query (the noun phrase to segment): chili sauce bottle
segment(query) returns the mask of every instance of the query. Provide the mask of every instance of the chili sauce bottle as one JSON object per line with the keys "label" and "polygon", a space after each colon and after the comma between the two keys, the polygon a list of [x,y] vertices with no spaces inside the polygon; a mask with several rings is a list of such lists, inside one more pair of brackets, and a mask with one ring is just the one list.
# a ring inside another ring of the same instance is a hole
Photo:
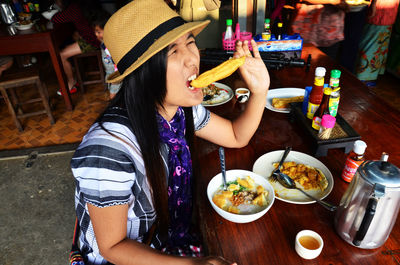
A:
{"label": "chili sauce bottle", "polygon": [[355,174],[358,168],[365,160],[364,154],[366,149],[367,145],[364,141],[358,140],[354,143],[353,151],[348,155],[348,156],[345,163],[344,169],[342,173],[342,179],[346,181],[347,182],[351,182],[351,181]]}
{"label": "chili sauce bottle", "polygon": [[335,117],[337,115],[340,97],[340,93],[339,80],[341,74],[340,70],[335,69],[331,71],[331,73],[329,85],[331,87],[332,91],[329,102],[329,114]]}
{"label": "chili sauce bottle", "polygon": [[323,95],[324,83],[324,78],[326,71],[327,70],[323,67],[317,67],[315,71],[315,75],[314,82],[311,92],[309,96],[309,100],[306,118],[313,119],[314,114],[318,108],[321,103]]}
{"label": "chili sauce bottle", "polygon": [[320,105],[315,113],[313,117],[312,126],[314,129],[319,131],[321,124],[322,116],[326,114],[329,114],[329,109],[328,105],[329,103],[329,99],[332,91],[329,87],[325,87],[324,90],[322,101]]}

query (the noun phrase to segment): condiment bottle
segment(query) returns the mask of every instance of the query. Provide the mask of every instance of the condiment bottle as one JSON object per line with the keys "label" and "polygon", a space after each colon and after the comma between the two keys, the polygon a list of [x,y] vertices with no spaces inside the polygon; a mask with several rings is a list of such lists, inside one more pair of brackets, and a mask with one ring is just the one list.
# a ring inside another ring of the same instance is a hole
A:
{"label": "condiment bottle", "polygon": [[324,89],[322,101],[320,105],[315,113],[313,117],[312,126],[315,130],[319,130],[320,128],[322,117],[323,115],[328,114],[329,114],[329,107],[328,109],[329,100],[331,93],[331,89],[328,87],[324,88]]}
{"label": "condiment bottle", "polygon": [[282,39],[283,29],[283,23],[279,22],[277,25],[277,34],[276,38],[277,40],[281,40]]}
{"label": "condiment bottle", "polygon": [[323,140],[329,139],[332,131],[336,122],[336,118],[331,115],[327,114],[326,114],[322,116],[321,124],[319,132],[318,137]]}
{"label": "condiment bottle", "polygon": [[332,91],[329,102],[329,112],[332,116],[336,117],[338,109],[340,97],[340,93],[339,80],[341,74],[340,70],[335,69],[331,71],[330,81],[329,84],[332,90]]}
{"label": "condiment bottle", "polygon": [[313,86],[311,92],[309,96],[309,100],[307,112],[307,118],[312,119],[314,115],[314,114],[321,103],[323,95],[324,82],[324,78],[326,71],[327,70],[323,67],[317,67],[315,71],[315,77]]}
{"label": "condiment bottle", "polygon": [[232,19],[227,19],[226,22],[226,27],[227,25],[226,30],[224,40],[233,40],[232,22]]}
{"label": "condiment bottle", "polygon": [[347,182],[351,182],[352,179],[358,168],[365,160],[364,156],[365,150],[367,146],[365,142],[361,140],[357,140],[354,144],[353,150],[348,156],[345,163],[344,169],[342,173],[342,179],[346,181]]}
{"label": "condiment bottle", "polygon": [[268,18],[265,19],[264,27],[264,31],[262,33],[262,39],[266,40],[270,40],[271,36],[270,23],[270,19]]}

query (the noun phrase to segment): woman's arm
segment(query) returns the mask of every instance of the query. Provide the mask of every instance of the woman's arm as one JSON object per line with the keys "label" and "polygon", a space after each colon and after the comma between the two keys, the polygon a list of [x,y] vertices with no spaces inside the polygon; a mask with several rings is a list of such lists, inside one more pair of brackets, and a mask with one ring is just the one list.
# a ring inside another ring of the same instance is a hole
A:
{"label": "woman's arm", "polygon": [[236,44],[236,50],[234,57],[246,56],[246,61],[239,69],[240,74],[250,90],[251,94],[245,110],[236,120],[232,121],[223,118],[215,114],[211,113],[211,117],[209,123],[203,128],[195,133],[196,135],[219,145],[227,147],[242,147],[248,144],[249,141],[257,129],[262,117],[265,108],[266,98],[270,83],[270,80],[267,68],[262,60],[256,44],[254,40],[251,41],[254,57],[249,50],[247,41],[243,42],[238,41]]}
{"label": "woman's arm", "polygon": [[178,257],[165,254],[150,247],[142,243],[137,242],[126,237],[128,204],[112,206],[100,208],[88,203],[88,208],[99,249],[102,256],[108,261],[116,265],[120,264],[135,265],[159,264],[168,265],[193,264],[226,265],[231,264],[220,257],[194,258]]}

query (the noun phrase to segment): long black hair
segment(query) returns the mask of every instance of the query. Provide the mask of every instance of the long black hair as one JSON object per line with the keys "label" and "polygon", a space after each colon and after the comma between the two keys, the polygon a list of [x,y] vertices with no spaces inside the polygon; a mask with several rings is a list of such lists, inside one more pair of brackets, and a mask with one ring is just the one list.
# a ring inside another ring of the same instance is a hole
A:
{"label": "long black hair", "polygon": [[[153,201],[157,214],[161,231],[166,232],[169,220],[168,213],[167,176],[165,176],[164,164],[160,152],[161,145],[156,117],[157,108],[163,106],[167,91],[166,84],[167,62],[168,46],[147,61],[141,66],[124,78],[122,85],[120,90],[111,102],[109,107],[118,106],[126,109],[134,133],[140,147],[147,175],[152,191]],[[186,121],[186,138],[190,149],[193,148],[194,129],[192,107],[184,108]],[[99,122],[104,129],[100,117]]]}

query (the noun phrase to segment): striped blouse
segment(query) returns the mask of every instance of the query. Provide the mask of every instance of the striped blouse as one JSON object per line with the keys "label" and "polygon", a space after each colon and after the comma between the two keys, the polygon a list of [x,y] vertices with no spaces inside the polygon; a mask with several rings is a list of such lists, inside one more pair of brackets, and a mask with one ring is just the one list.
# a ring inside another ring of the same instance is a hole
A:
{"label": "striped blouse", "polygon": [[[81,142],[71,161],[71,168],[76,182],[75,201],[76,214],[81,228],[79,240],[81,251],[87,258],[87,264],[105,264],[108,262],[100,255],[86,203],[101,207],[106,207],[115,205],[128,204],[127,237],[142,242],[144,236],[156,219],[156,214],[152,203],[150,189],[146,176],[144,164],[139,146],[130,126],[126,111],[117,107],[106,110],[103,126],[121,139],[112,136],[99,127],[98,123],[93,124]],[[210,113],[201,104],[192,108],[194,120],[195,130],[199,130],[209,123]],[[168,173],[167,163],[168,159],[168,148],[164,144],[161,148],[161,153],[165,166],[165,172]],[[152,243],[152,247],[157,248],[161,247],[161,242],[156,238]]]}

